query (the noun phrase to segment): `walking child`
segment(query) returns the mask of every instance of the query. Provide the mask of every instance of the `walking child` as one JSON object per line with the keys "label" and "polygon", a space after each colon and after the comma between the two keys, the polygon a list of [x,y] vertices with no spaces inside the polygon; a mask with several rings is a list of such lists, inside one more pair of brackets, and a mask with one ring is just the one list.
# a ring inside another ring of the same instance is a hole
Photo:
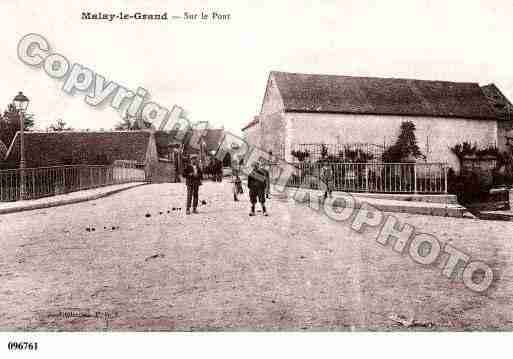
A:
{"label": "walking child", "polygon": [[248,176],[248,184],[251,207],[250,216],[255,216],[255,206],[257,202],[260,202],[264,216],[268,215],[265,205],[266,194],[267,186],[267,182],[269,177],[268,173],[265,169],[261,168],[258,162],[253,163],[253,170]]}
{"label": "walking child", "polygon": [[239,201],[238,198],[238,194],[243,194],[243,191],[242,182],[239,175],[239,171],[236,167],[232,167],[232,173],[233,191],[234,201]]}

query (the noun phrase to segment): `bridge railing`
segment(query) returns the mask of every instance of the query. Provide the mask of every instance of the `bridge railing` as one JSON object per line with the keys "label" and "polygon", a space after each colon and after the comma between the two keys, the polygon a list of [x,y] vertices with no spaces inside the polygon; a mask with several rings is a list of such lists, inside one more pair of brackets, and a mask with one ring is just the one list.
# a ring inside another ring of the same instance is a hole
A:
{"label": "bridge railing", "polygon": [[32,168],[28,168],[24,170],[16,169],[0,170],[0,201],[16,201],[22,199],[34,199],[61,194],[82,190],[105,186],[130,182],[146,181],[144,166],[135,162],[129,161],[117,161],[112,165],[76,165]]}
{"label": "bridge railing", "polygon": [[[447,164],[443,163],[341,163],[319,163],[304,162],[300,163],[290,163],[295,169],[287,184],[291,187],[301,187],[313,189],[322,189],[323,183],[321,176],[322,167],[327,166],[332,171],[330,181],[334,191],[363,192],[390,193],[447,193]],[[271,177],[279,176],[280,170],[277,165],[271,165]]]}

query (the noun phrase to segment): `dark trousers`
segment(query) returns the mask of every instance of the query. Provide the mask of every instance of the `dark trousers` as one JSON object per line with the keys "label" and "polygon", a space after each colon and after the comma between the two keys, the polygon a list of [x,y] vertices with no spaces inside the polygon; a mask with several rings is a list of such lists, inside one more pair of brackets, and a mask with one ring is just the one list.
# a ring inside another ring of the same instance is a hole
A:
{"label": "dark trousers", "polygon": [[192,202],[193,209],[196,209],[198,204],[198,194],[199,184],[189,184],[191,185],[187,185],[187,203],[186,207],[188,211],[191,207],[191,200]]}
{"label": "dark trousers", "polygon": [[249,194],[250,200],[250,201],[253,205],[257,203],[257,201],[261,203],[261,204],[265,204],[265,190],[250,190]]}
{"label": "dark trousers", "polygon": [[258,202],[256,201],[260,202],[261,206],[262,206],[262,210],[265,214],[266,210],[265,203],[265,197],[266,197],[265,193],[265,189],[261,189],[263,190],[251,190],[250,189],[249,194],[251,205],[251,212],[255,212],[255,204]]}

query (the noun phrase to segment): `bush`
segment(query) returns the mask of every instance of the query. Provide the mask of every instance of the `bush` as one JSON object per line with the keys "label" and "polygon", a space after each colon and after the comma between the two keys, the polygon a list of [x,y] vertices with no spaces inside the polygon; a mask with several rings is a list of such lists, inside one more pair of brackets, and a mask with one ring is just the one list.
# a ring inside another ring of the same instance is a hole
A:
{"label": "bush", "polygon": [[300,162],[302,162],[311,155],[310,154],[308,151],[306,151],[295,150],[291,152],[291,155],[296,158]]}
{"label": "bush", "polygon": [[401,131],[395,144],[390,147],[383,153],[382,158],[383,162],[402,162],[409,159],[410,157],[417,158],[426,158],[421,152],[417,144],[415,133],[415,124],[409,121],[404,121],[401,125]]}
{"label": "bush", "polygon": [[473,145],[469,142],[465,141],[465,142],[456,145],[450,148],[453,153],[461,160],[463,157],[475,155],[477,151],[477,145],[475,144]]}
{"label": "bush", "polygon": [[[513,159],[511,153],[504,152],[500,152],[496,146],[492,145],[485,147],[479,147],[475,144],[466,141],[450,148],[451,150],[458,158],[463,169],[464,158],[471,157],[482,161],[490,157],[494,157],[496,160],[496,165],[494,169],[492,169],[491,174],[472,170],[480,179],[481,186],[485,189],[491,186],[513,186]],[[461,169],[463,170],[461,171],[468,172],[468,170]],[[466,174],[467,178],[472,175]]]}
{"label": "bush", "polygon": [[482,176],[478,171],[468,171],[459,175],[458,176],[452,168],[448,170],[448,192],[452,194],[456,194],[459,202],[462,204],[471,204],[486,201],[490,190],[493,186],[493,183],[486,176]]}

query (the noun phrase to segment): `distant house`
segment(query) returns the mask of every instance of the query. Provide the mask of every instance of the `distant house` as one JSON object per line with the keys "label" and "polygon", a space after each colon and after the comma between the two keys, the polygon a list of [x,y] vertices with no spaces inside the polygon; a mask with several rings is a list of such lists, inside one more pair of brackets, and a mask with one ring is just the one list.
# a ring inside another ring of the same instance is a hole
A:
{"label": "distant house", "polygon": [[[125,160],[132,161],[142,164],[147,164],[152,160],[156,160],[156,154],[155,143],[150,132],[146,131],[124,131],[102,132],[71,131],[49,132],[31,132],[24,133],[26,166],[30,168],[81,164],[100,165],[112,164],[115,160]],[[4,158],[3,167],[12,168],[18,168],[20,159],[20,136],[19,131],[15,136]]]}
{"label": "distant house", "polygon": [[502,151],[506,150],[506,136],[510,135],[513,128],[513,105],[497,87],[494,83],[489,85],[483,86],[481,88],[495,112],[498,119],[498,137],[497,144],[500,150]]}
{"label": "distant house", "polygon": [[225,135],[225,133],[224,129],[207,129],[203,136],[204,136],[205,143],[206,147],[206,150],[209,154],[213,152],[217,152],[218,149],[222,142]]}
{"label": "distant house", "polygon": [[317,143],[333,144],[338,143],[349,143],[394,144],[402,121],[412,121],[416,127],[416,137],[420,148],[429,162],[447,162],[454,168],[459,169],[459,162],[449,147],[467,140],[483,145],[497,144],[500,118],[492,107],[483,89],[476,83],[468,83],[401,79],[270,72],[260,114],[242,129],[249,143],[279,156],[288,161],[294,161],[290,153],[298,144]]}
{"label": "distant house", "polygon": [[[263,129],[260,123],[259,116],[254,116],[253,120],[248,123],[247,125],[242,128],[243,136],[245,141],[253,146],[260,148],[262,147],[261,142],[263,135]],[[284,141],[279,142],[281,143],[276,143],[280,149],[275,154],[281,154],[280,157],[284,158]],[[271,146],[274,148],[277,146]],[[281,117],[281,111],[280,114]]]}
{"label": "distant house", "polygon": [[203,151],[202,157],[217,151],[224,138],[224,129],[216,129],[194,130],[196,129],[184,133],[180,133],[177,131],[172,131],[166,132],[160,131],[155,134],[160,158],[161,157],[167,157],[167,148],[169,147],[173,148],[182,145],[186,154],[194,153],[195,154],[200,154],[200,147]]}

